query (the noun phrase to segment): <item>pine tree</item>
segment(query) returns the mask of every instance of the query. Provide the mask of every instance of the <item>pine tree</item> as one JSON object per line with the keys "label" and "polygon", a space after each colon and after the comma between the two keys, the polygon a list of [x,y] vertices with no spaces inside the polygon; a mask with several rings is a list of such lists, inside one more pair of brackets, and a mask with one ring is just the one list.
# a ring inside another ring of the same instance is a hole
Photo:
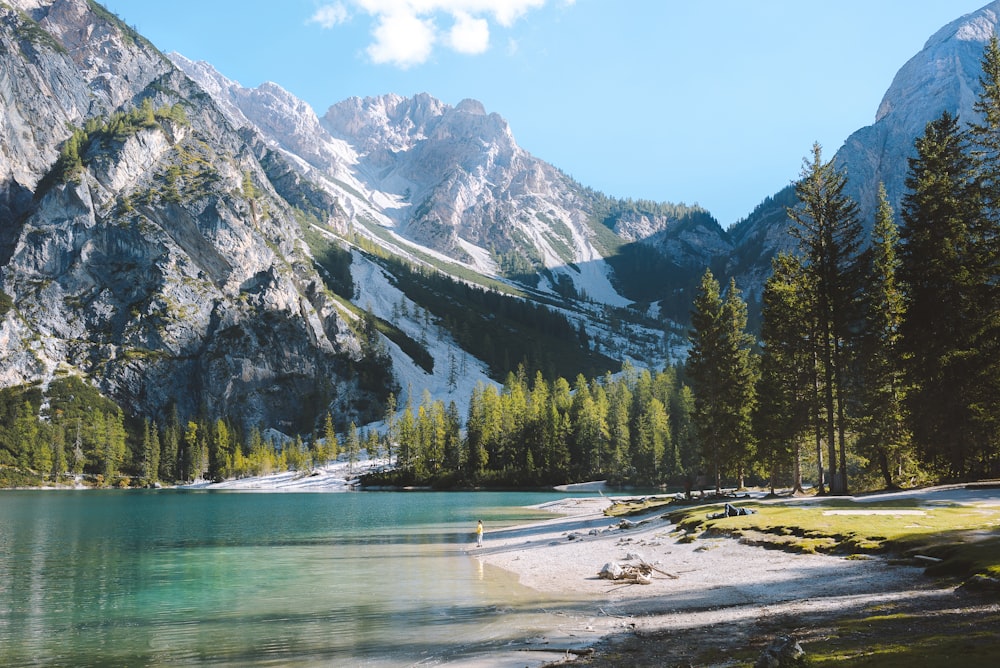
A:
{"label": "pine tree", "polygon": [[993,477],[1000,469],[1000,317],[1000,242],[1000,41],[994,32],[984,52],[980,79],[981,91],[974,108],[981,118],[981,123],[971,125],[970,134],[981,205],[980,215],[974,220],[971,230],[973,236],[972,249],[975,255],[970,260],[975,276],[975,296],[973,301],[972,344],[977,360],[978,377],[977,384],[978,392],[972,401],[980,445],[978,469],[981,475]]}
{"label": "pine tree", "polygon": [[700,458],[697,433],[694,417],[695,411],[695,400],[693,391],[689,385],[682,385],[670,398],[670,427],[680,467],[678,475],[684,482],[686,496],[689,497],[700,467]]}
{"label": "pine tree", "polygon": [[142,474],[145,484],[151,484],[158,481],[160,453],[160,446],[157,426],[147,418],[144,422],[142,450]]}
{"label": "pine tree", "polygon": [[178,458],[181,429],[176,404],[172,404],[169,411],[167,422],[161,441],[159,479],[169,482],[173,482],[179,478],[178,471]]}
{"label": "pine tree", "polygon": [[110,484],[119,475],[121,467],[124,462],[127,449],[126,442],[126,433],[124,425],[124,415],[120,412],[112,412],[106,416],[104,427],[104,437],[101,448],[102,470],[106,484]]}
{"label": "pine tree", "polygon": [[354,467],[358,461],[361,447],[357,425],[353,421],[349,424],[345,440],[345,450],[348,457],[349,471],[353,473]]}
{"label": "pine tree", "polygon": [[738,487],[744,487],[748,464],[753,461],[756,451],[756,443],[753,435],[752,417],[756,401],[755,389],[758,372],[755,358],[751,350],[755,340],[747,331],[748,308],[737,287],[735,280],[731,278],[722,310],[723,321],[726,331],[727,355],[729,383],[728,388],[728,401],[731,407],[730,422],[727,426],[730,439],[729,457],[735,464]]}
{"label": "pine tree", "polygon": [[[630,426],[630,410],[632,406],[632,394],[628,386],[629,368],[623,370],[624,377],[620,380],[613,380],[609,372],[604,382],[607,388],[608,404],[609,451],[608,455],[609,473],[612,477],[620,479],[629,476],[631,467],[630,446],[631,441]],[[655,457],[646,473],[650,479],[657,479],[663,443],[659,442],[659,456]]]}
{"label": "pine tree", "polygon": [[139,109],[139,113],[141,120],[141,125],[146,128],[154,128],[158,126],[153,107],[152,102],[150,98],[144,98]]}
{"label": "pine tree", "polygon": [[708,269],[703,276],[694,301],[692,319],[691,348],[688,359],[688,369],[695,397],[694,421],[703,458],[711,468],[717,493],[721,491],[721,479],[724,455],[722,449],[726,407],[721,399],[725,392],[725,379],[721,370],[721,362],[725,345],[721,318],[722,302],[719,283]]}
{"label": "pine tree", "polygon": [[862,239],[856,204],[844,191],[847,181],[846,173],[836,170],[832,162],[823,163],[821,146],[815,143],[811,159],[805,159],[800,181],[795,185],[800,204],[787,210],[793,222],[792,234],[798,239],[810,285],[815,293],[810,301],[817,329],[815,341],[820,374],[824,413],[823,432],[828,446],[830,471],[837,471],[831,481],[831,491],[840,495],[848,493],[846,440],[850,358],[860,313],[860,298],[863,288],[860,248]]}
{"label": "pine tree", "polygon": [[534,464],[532,474],[539,472],[549,473],[553,449],[553,440],[555,436],[555,421],[553,417],[550,393],[550,389],[541,372],[537,370],[528,399],[528,414],[524,430],[524,448],[531,457]]}
{"label": "pine tree", "polygon": [[713,470],[716,493],[721,493],[722,474],[728,470],[734,470],[741,484],[746,465],[752,455],[753,445],[751,423],[755,374],[749,350],[751,339],[746,333],[746,306],[740,298],[734,282],[730,283],[729,296],[723,301],[718,284],[710,270],[706,270],[695,299],[692,316],[691,349],[688,362],[688,369],[695,397],[695,423],[701,446],[702,457]]}
{"label": "pine tree", "polygon": [[926,460],[961,478],[974,472],[978,438],[974,399],[979,392],[980,364],[975,348],[977,299],[974,236],[970,227],[980,213],[980,199],[966,137],[955,117],[946,112],[926,126],[925,132],[916,142],[916,157],[909,159],[908,193],[904,197],[900,278],[904,286],[905,314],[901,324],[902,348],[906,357],[907,405],[913,441]]}
{"label": "pine tree", "polygon": [[551,480],[569,481],[570,461],[570,452],[569,445],[572,432],[570,420],[570,411],[573,399],[570,385],[565,378],[559,377],[552,383],[550,395],[550,406],[548,410],[548,419],[552,426],[552,450],[549,463],[549,475]]}
{"label": "pine tree", "polygon": [[396,434],[394,439],[397,444],[397,464],[400,468],[407,469],[413,467],[416,453],[415,449],[417,433],[412,406],[408,404],[400,417],[395,423]]}
{"label": "pine tree", "polygon": [[480,381],[474,388],[470,397],[466,427],[466,437],[465,441],[466,451],[465,458],[470,479],[475,480],[481,477],[485,470],[487,461],[485,442],[487,437],[485,407],[483,401],[485,387]]}
{"label": "pine tree", "polygon": [[182,459],[184,465],[181,474],[181,478],[185,480],[197,480],[201,478],[203,470],[202,465],[202,455],[200,445],[199,424],[194,421],[188,421],[184,435],[184,456]]}
{"label": "pine tree", "polygon": [[78,417],[75,421],[73,447],[71,454],[71,471],[78,475],[82,473],[86,464],[86,458],[83,449],[83,432],[82,419]]}
{"label": "pine tree", "polygon": [[863,413],[858,422],[858,449],[876,465],[887,488],[894,487],[893,468],[899,469],[909,442],[902,403],[903,383],[900,344],[900,327],[903,317],[903,297],[899,284],[898,233],[884,185],[879,184],[878,205],[872,236],[870,274],[867,283],[865,328],[861,349],[860,370]]}
{"label": "pine tree", "polygon": [[221,418],[216,420],[210,441],[209,454],[209,477],[213,480],[220,481],[232,476],[233,461],[232,442],[228,425]]}
{"label": "pine tree", "polygon": [[[389,397],[387,398],[383,421],[385,426],[386,442],[386,456],[391,462],[394,451],[393,445],[396,434],[395,425],[397,405],[396,397],[394,393],[390,393]],[[336,455],[328,455],[333,459]],[[332,426],[332,415],[331,417],[331,428]]]}
{"label": "pine tree", "polygon": [[642,409],[637,421],[636,436],[636,453],[635,462],[638,473],[638,481],[650,484],[658,484],[663,481],[664,476],[673,472],[674,466],[672,461],[667,458],[669,439],[669,422],[666,409],[660,400],[652,396]]}
{"label": "pine tree", "polygon": [[462,467],[461,430],[461,419],[457,403],[450,401],[444,415],[445,422],[444,467],[446,471],[457,471]]}
{"label": "pine tree", "polygon": [[[809,346],[811,328],[809,324],[808,289],[803,283],[805,275],[799,259],[791,255],[779,254],[772,262],[772,274],[765,284],[762,299],[761,355],[757,394],[759,400],[753,419],[762,457],[769,468],[772,493],[782,471],[790,471],[793,492],[802,492],[801,445],[813,416],[814,395],[813,374],[813,356]],[[820,488],[823,480],[822,450],[818,450]]]}
{"label": "pine tree", "polygon": [[571,477],[580,480],[589,479],[602,473],[602,454],[605,450],[609,435],[607,420],[607,398],[603,388],[596,384],[589,383],[581,373],[576,379],[571,414],[571,422],[573,429],[572,447],[570,451],[571,457]]}
{"label": "pine tree", "polygon": [[969,131],[972,144],[971,151],[978,182],[978,188],[982,196],[982,205],[989,213],[989,217],[995,218],[1000,212],[1000,42],[994,33],[984,50],[979,80],[981,88],[979,97],[973,106],[974,110],[980,117],[980,122],[970,124]]}
{"label": "pine tree", "polygon": [[322,464],[336,459],[339,454],[339,449],[332,416],[332,413],[327,412],[324,418],[323,435],[323,440],[322,447],[318,449]]}

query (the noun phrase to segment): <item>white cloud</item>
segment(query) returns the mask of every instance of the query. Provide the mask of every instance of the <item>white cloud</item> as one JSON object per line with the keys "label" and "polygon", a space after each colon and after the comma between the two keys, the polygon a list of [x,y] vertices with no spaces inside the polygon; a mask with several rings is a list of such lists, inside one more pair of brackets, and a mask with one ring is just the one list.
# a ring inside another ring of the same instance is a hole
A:
{"label": "white cloud", "polygon": [[340,2],[320,6],[308,22],[311,23],[316,23],[325,29],[330,29],[347,21],[348,17],[348,13],[346,7]]}
{"label": "white cloud", "polygon": [[[490,42],[490,23],[494,22],[503,27],[509,27],[528,12],[544,6],[548,0],[345,0],[351,5],[374,18],[373,43],[369,45],[367,52],[372,61],[379,64],[387,63],[406,68],[426,62],[437,43],[463,54],[481,54],[488,50]],[[342,1],[322,7],[310,20],[327,29],[347,20],[348,12]],[[437,21],[452,25],[447,32],[439,32]],[[572,5],[575,0],[561,0],[564,5]]]}
{"label": "white cloud", "polygon": [[420,18],[413,13],[402,12],[380,15],[373,35],[375,41],[368,47],[367,52],[372,61],[377,64],[392,64],[405,69],[424,62],[429,58],[436,39],[436,32],[432,21]]}
{"label": "white cloud", "polygon": [[451,29],[447,43],[456,52],[473,55],[483,53],[489,48],[489,25],[486,19],[475,18],[464,12],[461,12],[455,15],[455,22]]}

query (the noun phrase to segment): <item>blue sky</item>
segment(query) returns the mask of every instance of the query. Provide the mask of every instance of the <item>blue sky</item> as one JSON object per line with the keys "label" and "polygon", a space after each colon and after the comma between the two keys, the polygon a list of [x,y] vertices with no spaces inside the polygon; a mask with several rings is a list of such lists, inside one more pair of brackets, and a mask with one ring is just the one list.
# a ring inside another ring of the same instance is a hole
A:
{"label": "blue sky", "polygon": [[587,185],[613,196],[701,204],[727,226],[749,213],[759,202],[795,179],[814,140],[830,158],[852,131],[872,123],[878,104],[896,72],[939,27],[986,4],[985,0],[844,0],[833,2],[790,0],[255,0],[106,0],[104,4],[162,49],[212,63],[220,72],[248,87],[272,80],[309,103],[321,116],[329,106],[348,97],[426,92],[450,104],[474,97],[508,120],[519,145]]}

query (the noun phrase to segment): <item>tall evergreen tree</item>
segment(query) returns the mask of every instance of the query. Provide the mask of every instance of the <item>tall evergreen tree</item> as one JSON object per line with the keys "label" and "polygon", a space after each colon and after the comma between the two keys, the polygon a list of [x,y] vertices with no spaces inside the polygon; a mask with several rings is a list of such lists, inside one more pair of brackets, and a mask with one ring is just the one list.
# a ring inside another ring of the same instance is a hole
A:
{"label": "tall evergreen tree", "polygon": [[982,475],[993,476],[1000,470],[1000,279],[1000,161],[1000,41],[994,32],[984,51],[980,79],[981,91],[974,108],[981,118],[981,123],[971,125],[970,134],[982,208],[972,227],[976,285],[973,344],[978,360],[978,393],[972,403],[983,449],[977,467]]}
{"label": "tall evergreen tree", "polygon": [[746,306],[740,298],[733,281],[730,285],[730,293],[724,302],[721,296],[719,285],[709,269],[705,271],[696,297],[692,315],[691,350],[688,361],[688,369],[695,397],[695,421],[704,459],[712,469],[717,494],[721,492],[722,474],[728,470],[734,471],[742,484],[742,476],[752,451],[751,413],[753,406],[754,371],[749,351],[751,340],[746,333]]}
{"label": "tall evergreen tree", "polygon": [[787,210],[793,222],[792,233],[798,240],[814,295],[810,302],[817,327],[815,341],[823,395],[824,433],[828,448],[830,470],[836,472],[831,481],[831,491],[842,495],[848,492],[846,440],[850,357],[860,314],[860,299],[863,288],[860,257],[862,230],[857,213],[857,205],[844,191],[847,180],[846,174],[836,169],[832,162],[823,162],[820,144],[813,145],[812,159],[806,159],[796,191],[800,204]]}
{"label": "tall evergreen tree", "polygon": [[485,385],[480,382],[473,389],[470,399],[466,424],[465,457],[467,464],[467,474],[473,480],[479,479],[486,470],[487,461],[486,440],[488,436],[486,409],[484,402]]}
{"label": "tall evergreen tree", "polygon": [[970,124],[969,132],[972,145],[971,152],[977,176],[978,187],[982,198],[981,204],[988,213],[986,217],[995,218],[1000,214],[1000,43],[994,33],[985,48],[981,63],[980,86],[980,94],[973,107],[975,112],[979,115],[980,122]]}
{"label": "tall evergreen tree", "polygon": [[689,498],[700,466],[700,459],[697,436],[694,418],[695,402],[693,391],[689,385],[682,385],[670,398],[670,408],[669,412],[670,428],[680,467],[677,474],[684,484],[686,494]]}
{"label": "tall evergreen tree", "polygon": [[345,438],[345,450],[348,457],[349,471],[353,472],[354,467],[358,460],[361,447],[361,442],[359,436],[358,429],[353,421],[349,424]]}
{"label": "tall evergreen tree", "polygon": [[13,436],[12,443],[18,466],[24,469],[33,469],[36,463],[39,440],[39,424],[35,408],[29,401],[26,400],[20,403],[13,422]]}
{"label": "tall evergreen tree", "polygon": [[723,306],[723,315],[727,336],[730,383],[728,390],[733,411],[730,416],[732,421],[729,429],[732,439],[732,449],[730,455],[735,461],[738,486],[743,488],[749,464],[755,457],[756,447],[752,426],[752,417],[756,400],[756,383],[758,372],[756,358],[752,353],[754,339],[747,331],[748,307],[736,285],[735,279],[731,279]]}
{"label": "tall evergreen tree", "polygon": [[982,210],[966,136],[955,117],[946,112],[926,126],[925,132],[916,142],[916,156],[909,161],[908,192],[904,197],[900,277],[904,285],[905,315],[901,324],[902,348],[906,356],[907,404],[913,441],[926,459],[958,477],[972,475],[978,447],[975,402],[981,378],[975,346],[977,298],[974,236],[970,227]]}
{"label": "tall evergreen tree", "polygon": [[197,480],[201,478],[205,467],[202,466],[203,456],[201,445],[200,430],[200,425],[193,420],[189,420],[186,426],[183,440],[184,444],[184,456],[180,458],[183,462],[183,469],[180,477],[184,480]]}
{"label": "tall evergreen tree", "polygon": [[[608,413],[609,445],[608,464],[609,472],[612,476],[619,479],[629,475],[631,466],[630,456],[630,410],[632,406],[632,395],[628,385],[628,370],[622,379],[615,380],[608,374],[605,381],[608,395]],[[648,473],[651,479],[656,479],[659,462],[654,461],[652,469]]]}
{"label": "tall evergreen tree", "polygon": [[142,476],[145,484],[151,484],[157,481],[159,474],[160,452],[160,444],[157,426],[147,418],[144,422],[142,450]]}
{"label": "tall evergreen tree", "polygon": [[[762,297],[762,350],[757,394],[759,398],[755,415],[755,425],[762,456],[769,468],[772,492],[782,471],[791,471],[793,492],[802,492],[801,445],[814,415],[813,355],[810,346],[809,310],[807,300],[809,294],[802,265],[794,255],[780,254],[772,262],[772,274],[766,282]],[[823,480],[822,453],[820,449],[818,457],[820,487]]]}
{"label": "tall evergreen tree", "polygon": [[104,427],[104,436],[101,446],[102,473],[106,484],[111,484],[118,475],[124,462],[127,450],[126,439],[126,431],[124,425],[124,414],[120,412],[110,412],[106,417]]}
{"label": "tall evergreen tree", "polygon": [[179,477],[177,467],[177,462],[181,430],[176,404],[172,404],[168,413],[167,423],[162,435],[161,445],[159,479],[169,482],[175,482]]}
{"label": "tall evergreen tree", "polygon": [[878,469],[887,488],[896,486],[892,471],[900,469],[909,441],[902,404],[903,384],[900,344],[900,328],[903,317],[903,296],[899,284],[898,233],[884,185],[879,184],[878,205],[872,234],[870,271],[865,303],[866,307],[865,328],[858,367],[864,412],[858,421],[858,448]]}

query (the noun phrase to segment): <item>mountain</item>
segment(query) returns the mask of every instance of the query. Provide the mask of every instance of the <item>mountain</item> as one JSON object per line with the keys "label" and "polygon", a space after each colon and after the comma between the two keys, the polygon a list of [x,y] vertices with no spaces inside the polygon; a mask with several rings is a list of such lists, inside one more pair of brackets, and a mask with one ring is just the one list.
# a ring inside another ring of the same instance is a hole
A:
{"label": "mountain", "polygon": [[371,372],[366,386],[356,368],[380,365],[344,312],[324,289],[291,206],[276,192],[259,157],[268,153],[260,137],[241,135],[208,95],[144,39],[92,1],[80,0],[12,0],[0,6],[0,148],[0,292],[0,386],[43,382],[67,374],[83,374],[131,412],[153,416],[175,403],[182,415],[230,416],[241,422],[291,430],[311,427],[314,416],[335,405],[343,415],[365,417],[393,383]]}
{"label": "mountain", "polygon": [[[981,88],[979,81],[984,47],[1000,22],[1000,4],[999,0],[946,25],[929,38],[922,49],[901,67],[878,107],[874,123],[853,133],[833,156],[836,166],[847,171],[848,183],[845,191],[858,202],[861,219],[866,229],[870,229],[874,220],[879,182],[883,182],[898,216],[908,170],[908,159],[914,155],[914,142],[924,131],[927,124],[947,111],[967,122],[976,119],[973,105]],[[770,258],[778,251],[793,248],[787,232],[789,224],[784,208],[796,203],[792,187],[788,187],[766,200],[746,218],[729,230],[736,249],[728,267],[751,292],[758,294],[769,271]]]}
{"label": "mountain", "polygon": [[[774,252],[792,246],[785,209],[796,201],[791,187],[765,199],[745,220],[726,231],[700,207],[605,197],[519,147],[508,122],[473,99],[451,106],[427,94],[344,99],[321,114],[274,82],[247,89],[205,64],[161,52],[93,0],[5,0],[0,9],[0,388],[80,375],[135,415],[161,416],[174,404],[182,416],[226,417],[245,426],[275,427],[287,433],[309,431],[328,410],[343,424],[379,419],[391,392],[413,402],[423,390],[461,405],[477,382],[500,382],[520,365],[551,377],[614,372],[625,358],[650,367],[683,357],[692,292],[707,266],[721,278],[733,275],[752,299],[761,290]],[[877,180],[884,180],[898,203],[912,141],[943,108],[968,115],[975,96],[982,45],[997,21],[999,1],[944,28],[902,69],[883,100],[874,124],[855,133],[836,154],[867,217]]]}
{"label": "mountain", "polygon": [[380,418],[389,393],[431,391],[437,396],[466,397],[476,381],[500,380],[520,363],[551,375],[599,374],[616,368],[624,354],[663,361],[663,325],[643,312],[631,313],[607,257],[629,242],[612,231],[619,222],[681,239],[725,236],[712,219],[676,224],[685,207],[633,221],[620,214],[623,204],[586,189],[518,147],[505,120],[471,100],[452,107],[425,95],[346,100],[322,117],[274,83],[247,90],[207,66],[164,54],[98,4],[89,0],[13,0],[0,9],[0,387],[47,384],[66,375],[81,375],[134,415],[161,417],[174,405],[182,416],[225,417],[244,426],[275,427],[286,432],[310,431],[328,410],[343,424]]}
{"label": "mountain", "polygon": [[709,215],[690,223],[690,207],[677,206],[668,211],[637,211],[634,203],[613,202],[578,184],[563,173],[518,147],[508,123],[497,113],[488,113],[480,102],[467,99],[452,107],[424,93],[408,98],[390,94],[369,99],[352,98],[334,105],[319,119],[310,107],[271,82],[251,90],[225,78],[207,63],[195,63],[178,54],[170,54],[175,63],[212,94],[235,122],[249,124],[293,159],[305,175],[323,185],[335,197],[352,228],[384,240],[389,233],[395,240],[447,257],[479,273],[520,280],[545,293],[555,294],[559,285],[572,285],[575,291],[608,306],[626,306],[631,300],[606,262],[623,244],[642,240],[678,264],[704,266],[705,257],[730,250],[723,231]]}

